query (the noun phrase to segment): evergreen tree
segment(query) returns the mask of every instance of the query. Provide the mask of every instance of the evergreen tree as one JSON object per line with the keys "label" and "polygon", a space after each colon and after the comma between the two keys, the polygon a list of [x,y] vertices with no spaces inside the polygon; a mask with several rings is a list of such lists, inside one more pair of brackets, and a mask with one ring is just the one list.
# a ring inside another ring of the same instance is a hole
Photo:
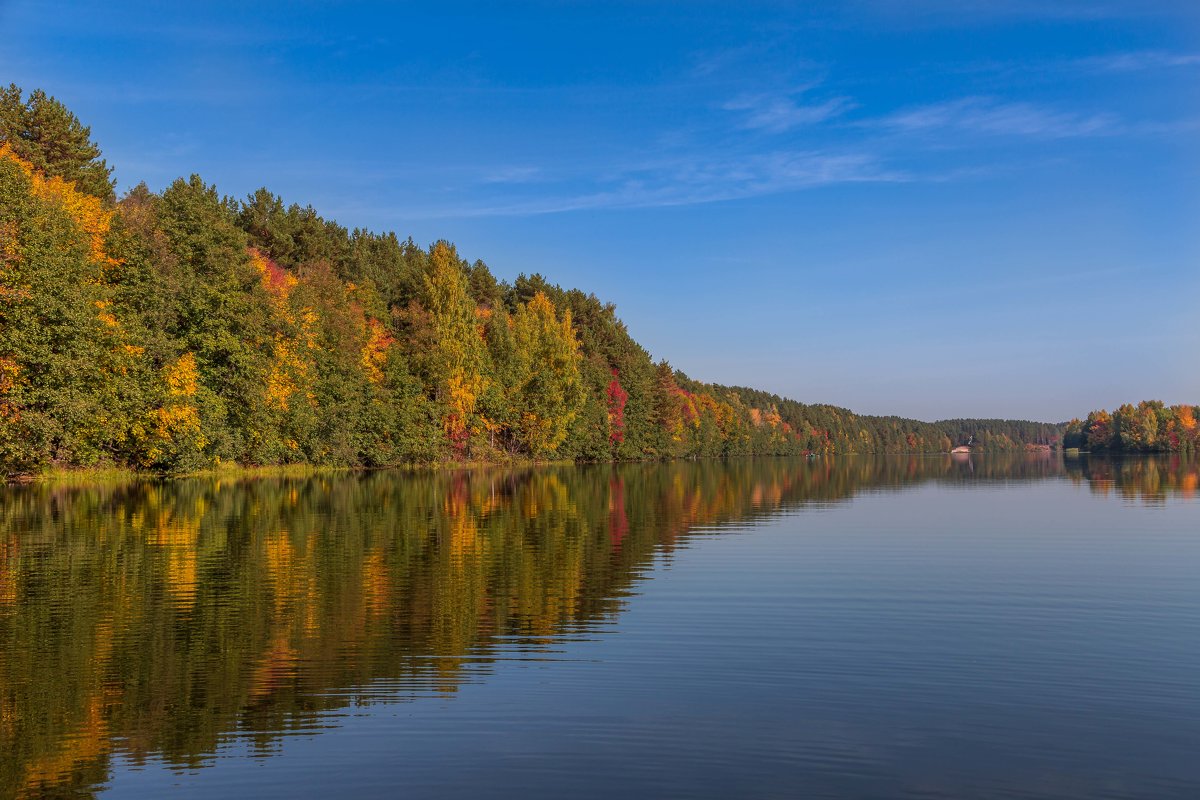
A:
{"label": "evergreen tree", "polygon": [[75,189],[105,200],[113,199],[115,184],[111,177],[111,169],[101,157],[101,150],[91,139],[91,127],[83,126],[75,115],[58,101],[41,90],[35,90],[23,101],[21,89],[14,84],[5,89],[0,88],[0,143],[8,143],[13,152],[47,177],[59,177],[75,183]]}

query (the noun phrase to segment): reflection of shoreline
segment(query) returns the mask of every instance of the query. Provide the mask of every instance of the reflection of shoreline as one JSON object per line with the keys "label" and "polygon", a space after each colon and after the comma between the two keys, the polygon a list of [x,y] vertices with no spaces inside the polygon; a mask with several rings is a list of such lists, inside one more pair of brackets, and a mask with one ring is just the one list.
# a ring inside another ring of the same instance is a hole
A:
{"label": "reflection of shoreline", "polygon": [[1118,493],[1126,501],[1138,501],[1150,504],[1160,504],[1172,496],[1191,499],[1197,496],[1197,490],[1200,485],[1200,468],[1197,459],[1177,454],[1138,456],[1117,455],[1103,456],[1080,454],[1065,461],[1067,476],[1077,484],[1086,482],[1093,493],[1102,494]]}
{"label": "reflection of shoreline", "polygon": [[1034,454],[951,456],[780,458],[549,468],[460,470],[431,473],[326,474],[302,478],[188,481],[108,487],[27,486],[1,490],[0,506],[0,638],[17,646],[0,655],[0,686],[19,687],[0,696],[0,796],[103,783],[113,754],[197,767],[230,736],[248,734],[266,750],[282,734],[319,725],[325,712],[343,708],[385,683],[389,702],[449,693],[498,658],[550,657],[555,637],[584,630],[617,614],[658,557],[695,537],[807,507],[827,507],[868,491],[904,491],[930,482],[950,488],[1063,479],[1150,502],[1197,492],[1197,463],[1178,458],[1057,460]]}

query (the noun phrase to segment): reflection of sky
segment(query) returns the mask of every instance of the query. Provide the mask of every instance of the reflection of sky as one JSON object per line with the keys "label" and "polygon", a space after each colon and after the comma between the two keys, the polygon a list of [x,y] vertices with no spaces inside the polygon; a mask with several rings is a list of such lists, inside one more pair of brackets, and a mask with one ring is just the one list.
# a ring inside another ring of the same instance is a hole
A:
{"label": "reflection of sky", "polygon": [[349,225],[396,230],[423,243],[448,237],[506,278],[534,270],[616,302],[637,340],[697,378],[773,389],[801,400],[925,418],[987,416],[1058,420],[1145,397],[1195,403],[1200,391],[1196,370],[1181,370],[1200,346],[1194,311],[1197,255],[1198,7],[1182,0],[997,0],[985,3],[865,0],[846,4],[646,4],[436,4],[436,11],[387,4],[111,3],[79,7],[23,1],[0,3],[0,29],[19,32],[0,47],[0,73],[27,88],[45,86],[90,122],[125,188],[144,178],[154,189],[194,170],[238,198],[263,185]]}
{"label": "reflection of sky", "polygon": [[1132,504],[1058,479],[1006,488],[950,489],[930,483],[905,492],[861,495],[847,504],[778,516],[722,535],[694,538],[639,586],[618,618],[560,642],[549,661],[501,661],[448,697],[346,709],[328,721],[339,727],[314,736],[285,737],[275,756],[254,761],[237,742],[212,767],[179,778],[152,766],[139,773],[115,770],[112,796],[157,795],[178,780],[180,796],[370,796],[389,797],[834,796],[1189,797],[1200,783],[1192,748],[1200,733],[1200,698],[1194,671],[1200,639],[1195,572],[1200,563],[1200,503],[1173,498],[1161,507]]}

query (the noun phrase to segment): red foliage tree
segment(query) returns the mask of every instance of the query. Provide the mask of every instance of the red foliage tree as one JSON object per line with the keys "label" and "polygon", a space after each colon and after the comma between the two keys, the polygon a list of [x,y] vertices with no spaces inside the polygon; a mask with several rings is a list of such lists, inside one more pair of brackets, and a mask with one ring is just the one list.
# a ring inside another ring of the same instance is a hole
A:
{"label": "red foliage tree", "polygon": [[619,444],[624,441],[624,411],[628,396],[627,392],[622,388],[618,380],[618,370],[612,369],[612,379],[606,390],[607,409],[610,428],[610,443]]}

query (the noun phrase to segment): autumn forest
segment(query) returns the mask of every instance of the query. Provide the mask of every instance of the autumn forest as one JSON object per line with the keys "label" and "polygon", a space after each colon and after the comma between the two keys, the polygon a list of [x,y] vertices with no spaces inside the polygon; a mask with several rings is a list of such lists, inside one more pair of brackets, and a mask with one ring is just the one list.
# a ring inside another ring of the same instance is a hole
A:
{"label": "autumn forest", "polygon": [[170,475],[227,464],[369,466],[455,461],[571,460],[600,461],[747,455],[945,452],[962,443],[983,450],[1072,447],[1111,451],[1196,450],[1200,408],[1148,402],[1062,424],[999,420],[952,420],[936,422],[859,415],[834,406],[804,404],[759,390],[700,383],[652,356],[632,338],[611,304],[579,289],[564,289],[535,273],[500,282],[482,261],[468,261],[446,240],[425,247],[391,233],[351,230],[263,189],[236,201],[194,175],[156,192],[141,183],[118,199],[111,171],[86,126],[52,97],[13,86],[0,91],[0,472],[9,477],[63,468],[109,465]]}

